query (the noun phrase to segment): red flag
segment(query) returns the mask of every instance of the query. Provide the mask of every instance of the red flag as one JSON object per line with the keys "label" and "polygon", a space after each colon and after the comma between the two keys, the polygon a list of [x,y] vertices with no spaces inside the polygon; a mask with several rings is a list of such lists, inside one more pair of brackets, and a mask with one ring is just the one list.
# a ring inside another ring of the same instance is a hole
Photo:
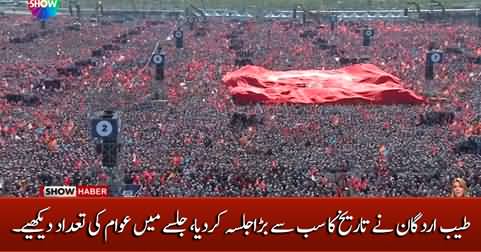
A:
{"label": "red flag", "polygon": [[160,184],[163,185],[165,184],[166,176],[164,175],[162,175],[159,179]]}
{"label": "red flag", "polygon": [[387,166],[386,153],[386,148],[384,144],[381,144],[379,150],[379,155],[380,153],[378,160],[378,166],[379,164],[378,170],[378,174],[381,175],[386,175],[387,173],[387,169],[386,164]]}
{"label": "red flag", "polygon": [[272,165],[273,169],[276,169],[278,165],[278,164],[277,160],[272,160]]}
{"label": "red flag", "polygon": [[168,93],[168,100],[173,103],[176,103],[177,102],[179,97],[178,98],[178,94],[175,88],[171,87],[173,88],[169,88]]}
{"label": "red flag", "polygon": [[153,179],[153,175],[154,177],[153,173],[150,172],[146,170],[143,172],[144,180],[145,180],[147,184],[151,184]]}
{"label": "red flag", "polygon": [[481,123],[477,123],[479,124],[473,126],[473,130],[472,131],[474,135],[481,135]]}
{"label": "red flag", "polygon": [[171,159],[171,164],[175,167],[179,167],[181,165],[182,161],[182,157],[179,155],[178,154],[174,154]]}
{"label": "red flag", "polygon": [[35,113],[37,121],[39,121],[41,125],[43,125],[45,127],[51,127],[53,126],[53,122],[52,121],[48,116],[41,112],[37,112],[39,113]]}
{"label": "red flag", "polygon": [[333,126],[338,126],[340,122],[340,117],[338,115],[334,115],[336,116],[331,117],[331,122]]}
{"label": "red flag", "polygon": [[133,184],[138,185],[142,184],[141,183],[141,180],[139,175],[135,174],[132,179],[133,180]]}
{"label": "red flag", "polygon": [[256,181],[255,186],[259,189],[264,192],[266,191],[267,187],[266,182],[265,184],[264,180],[258,178],[257,180],[256,178]]}
{"label": "red flag", "polygon": [[64,137],[70,137],[73,129],[74,127],[74,123],[72,121],[68,121],[64,126],[62,129],[62,133]]}
{"label": "red flag", "polygon": [[83,164],[82,160],[77,160],[74,165],[74,169],[78,171],[82,166],[82,162]]}
{"label": "red flag", "polygon": [[184,143],[185,145],[189,145],[192,144],[192,138],[188,136],[184,138]]}
{"label": "red flag", "polygon": [[272,71],[256,66],[247,66],[233,72],[227,73],[222,80],[228,87],[231,94],[237,103],[268,103],[272,104],[289,103],[314,104],[329,103],[352,103],[365,102],[379,104],[419,104],[425,101],[423,97],[417,95],[412,91],[403,87],[399,78],[383,71],[374,65],[368,64],[359,64],[339,69],[322,71],[316,70],[292,71]]}
{"label": "red flag", "polygon": [[132,162],[135,167],[136,167],[140,166],[141,162],[140,159],[138,159],[136,154],[134,153],[132,157]]}
{"label": "red flag", "polygon": [[390,123],[388,122],[384,122],[383,126],[385,129],[389,129],[390,127]]}
{"label": "red flag", "polygon": [[58,150],[58,146],[57,141],[56,139],[52,139],[48,142],[48,146],[47,146],[49,151],[54,152],[56,152]]}
{"label": "red flag", "polygon": [[7,131],[8,133],[9,134],[13,136],[17,134],[17,128],[14,126],[11,127],[7,129],[9,130]]}
{"label": "red flag", "polygon": [[64,180],[64,185],[67,186],[71,185],[71,181],[70,177],[65,177]]}

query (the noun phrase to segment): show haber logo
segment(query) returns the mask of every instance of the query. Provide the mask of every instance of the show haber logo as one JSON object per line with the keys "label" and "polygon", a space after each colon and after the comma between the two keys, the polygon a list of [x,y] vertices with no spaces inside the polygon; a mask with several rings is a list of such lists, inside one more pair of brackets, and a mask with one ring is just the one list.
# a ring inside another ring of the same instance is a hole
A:
{"label": "show haber logo", "polygon": [[41,189],[42,195],[42,196],[47,197],[76,197],[77,194],[75,186],[45,186]]}
{"label": "show haber logo", "polygon": [[57,15],[57,11],[61,4],[61,0],[28,0],[27,2],[27,6],[31,12],[33,16],[34,16],[43,21],[46,21],[48,18],[53,17]]}
{"label": "show haber logo", "polygon": [[40,196],[43,197],[108,197],[108,190],[107,186],[44,186],[40,188]]}

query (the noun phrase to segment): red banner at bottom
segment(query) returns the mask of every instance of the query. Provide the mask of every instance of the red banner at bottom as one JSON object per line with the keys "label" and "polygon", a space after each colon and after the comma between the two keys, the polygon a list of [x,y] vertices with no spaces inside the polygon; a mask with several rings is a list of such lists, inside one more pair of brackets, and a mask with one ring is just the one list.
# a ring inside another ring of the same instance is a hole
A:
{"label": "red banner at bottom", "polygon": [[452,250],[463,251],[481,250],[479,239],[481,234],[481,201],[477,199],[337,199],[291,198],[276,199],[266,198],[177,198],[167,199],[137,198],[133,199],[105,198],[62,199],[1,199],[0,236],[0,251],[147,251],[257,251],[261,250],[278,251],[352,251],[369,250],[374,251],[427,250],[448,251]]}

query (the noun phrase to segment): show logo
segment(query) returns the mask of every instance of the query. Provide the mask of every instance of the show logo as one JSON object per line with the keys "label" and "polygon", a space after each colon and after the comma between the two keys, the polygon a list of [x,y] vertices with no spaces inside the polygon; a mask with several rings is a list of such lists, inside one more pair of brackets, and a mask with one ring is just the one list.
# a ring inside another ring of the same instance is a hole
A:
{"label": "show logo", "polygon": [[41,197],[108,197],[108,190],[107,186],[42,186],[39,191]]}
{"label": "show logo", "polygon": [[61,0],[28,0],[27,2],[27,6],[31,12],[33,16],[43,21],[45,21],[52,17],[53,17],[57,15],[57,11],[61,4]]}

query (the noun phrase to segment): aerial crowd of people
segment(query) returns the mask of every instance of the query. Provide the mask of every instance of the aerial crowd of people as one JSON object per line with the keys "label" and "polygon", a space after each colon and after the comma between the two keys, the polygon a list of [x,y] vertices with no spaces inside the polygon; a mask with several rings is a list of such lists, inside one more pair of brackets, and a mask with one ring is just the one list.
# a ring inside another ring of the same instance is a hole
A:
{"label": "aerial crowd of people", "polygon": [[[44,30],[31,16],[0,16],[0,138],[0,195],[30,197],[38,196],[40,185],[92,185],[113,183],[115,177],[123,184],[140,184],[139,195],[146,196],[387,196],[443,196],[468,194],[481,195],[481,155],[457,153],[454,146],[464,139],[481,134],[481,66],[466,60],[463,54],[446,54],[443,63],[436,66],[435,80],[425,81],[424,74],[427,48],[434,43],[442,51],[459,46],[481,56],[480,28],[469,22],[367,21],[339,22],[332,32],[328,24],[313,22],[302,24],[293,20],[242,20],[218,18],[199,20],[192,28],[179,19],[171,19],[103,17],[101,21],[83,18],[78,22],[75,17],[59,16],[48,21]],[[234,103],[222,80],[224,74],[237,69],[238,52],[231,47],[233,31],[243,50],[248,51],[250,63],[274,70],[309,69],[334,69],[343,67],[343,59],[363,59],[400,78],[405,86],[428,98],[429,102],[422,105],[379,105],[365,104],[345,105],[327,104],[241,105]],[[108,109],[120,111],[122,120],[121,143],[117,167],[112,171],[102,166],[102,160],[90,135],[89,117],[93,112]],[[154,71],[149,63],[151,54],[157,42],[166,55],[165,78],[160,84],[166,102],[149,102]],[[419,123],[420,116],[431,111],[447,111],[455,114],[451,122],[431,125]],[[367,24],[376,31],[370,47],[363,46],[359,29]],[[179,26],[184,32],[184,49],[176,49],[172,34]],[[35,98],[28,102],[5,98],[12,94]],[[315,42],[321,40],[335,46],[334,50],[322,48]],[[60,88],[51,89],[46,83],[60,83]],[[58,69],[70,67],[67,72]]]}

